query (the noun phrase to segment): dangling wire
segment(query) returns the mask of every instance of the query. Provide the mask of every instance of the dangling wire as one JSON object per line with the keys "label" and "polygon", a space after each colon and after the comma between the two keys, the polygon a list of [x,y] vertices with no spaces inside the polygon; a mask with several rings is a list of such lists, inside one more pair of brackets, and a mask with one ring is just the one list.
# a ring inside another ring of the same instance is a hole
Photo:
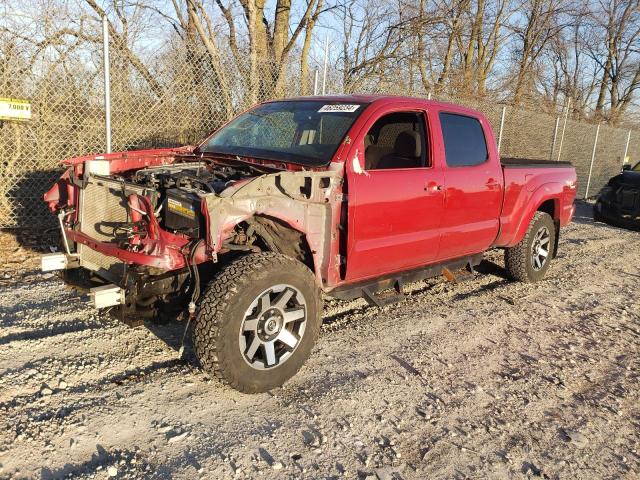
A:
{"label": "dangling wire", "polygon": [[203,239],[198,239],[192,246],[186,258],[187,267],[188,267],[191,280],[193,284],[193,288],[190,302],[188,306],[188,319],[183,334],[179,351],[179,357],[182,357],[184,352],[184,345],[187,333],[192,319],[195,318],[196,303],[200,295],[200,280],[198,267],[195,261],[195,253],[202,240]]}

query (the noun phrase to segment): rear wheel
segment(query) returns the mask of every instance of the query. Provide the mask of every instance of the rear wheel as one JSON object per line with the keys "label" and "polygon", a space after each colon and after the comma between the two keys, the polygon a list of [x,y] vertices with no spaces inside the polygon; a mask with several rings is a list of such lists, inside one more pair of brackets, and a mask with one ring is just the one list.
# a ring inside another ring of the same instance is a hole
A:
{"label": "rear wheel", "polygon": [[513,279],[524,282],[535,282],[543,279],[549,267],[554,253],[555,239],[555,225],[551,216],[543,212],[536,212],[523,239],[516,246],[505,249],[505,265],[508,273]]}
{"label": "rear wheel", "polygon": [[599,201],[597,201],[595,205],[593,207],[593,218],[594,222],[603,222],[603,219],[601,213],[600,214],[601,205]]}
{"label": "rear wheel", "polygon": [[318,335],[321,323],[321,297],[312,272],[303,263],[286,256],[269,252],[248,255],[229,264],[214,278],[205,291],[196,319],[194,344],[196,353],[203,367],[217,376],[220,380],[238,390],[248,393],[264,392],[281,385],[295,374],[307,359]]}

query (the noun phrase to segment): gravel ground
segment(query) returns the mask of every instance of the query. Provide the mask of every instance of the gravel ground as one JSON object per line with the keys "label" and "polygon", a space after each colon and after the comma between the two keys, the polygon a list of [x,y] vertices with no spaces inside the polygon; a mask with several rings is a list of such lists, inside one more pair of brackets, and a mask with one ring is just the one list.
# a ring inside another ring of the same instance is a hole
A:
{"label": "gravel ground", "polygon": [[506,281],[499,252],[490,253],[477,277],[456,285],[437,279],[412,285],[407,301],[378,310],[361,302],[327,302],[322,333],[310,361],[292,381],[269,394],[247,396],[222,386],[199,369],[188,345],[185,361],[177,357],[182,324],[132,329],[96,315],[82,300],[69,294],[57,278],[30,271],[1,271],[0,280],[0,478],[338,478],[402,479],[423,478],[638,478],[640,471],[640,307],[637,301],[640,284],[640,234],[591,222],[583,204],[574,223],[564,230],[559,254],[546,281],[531,286]]}

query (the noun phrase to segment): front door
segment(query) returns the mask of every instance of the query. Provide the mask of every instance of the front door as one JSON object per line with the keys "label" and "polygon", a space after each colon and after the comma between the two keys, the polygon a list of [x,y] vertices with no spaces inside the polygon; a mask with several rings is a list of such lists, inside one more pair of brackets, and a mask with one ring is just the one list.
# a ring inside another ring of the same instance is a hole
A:
{"label": "front door", "polygon": [[347,176],[349,211],[346,281],[357,281],[419,266],[432,262],[437,258],[440,239],[440,228],[444,204],[443,175],[440,165],[433,165],[426,111],[399,110],[397,105],[393,110],[389,108],[374,112],[359,135],[355,139],[351,157],[347,163]]}

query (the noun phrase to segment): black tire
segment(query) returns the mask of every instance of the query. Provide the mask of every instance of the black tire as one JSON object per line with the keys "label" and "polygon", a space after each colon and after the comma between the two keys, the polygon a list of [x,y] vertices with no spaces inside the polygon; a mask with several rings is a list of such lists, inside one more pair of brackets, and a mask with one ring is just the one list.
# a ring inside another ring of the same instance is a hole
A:
{"label": "black tire", "polygon": [[[546,213],[542,212],[536,212],[530,223],[524,238],[516,245],[505,250],[505,267],[510,277],[515,280],[527,283],[539,281],[543,279],[549,267],[554,254],[556,228],[552,217]],[[546,257],[542,257],[544,249],[541,250],[541,242],[540,237],[541,233],[547,241]],[[542,263],[539,258],[545,258]]]}
{"label": "black tire", "polygon": [[597,204],[598,206],[597,202],[593,207],[593,218],[594,222],[602,222],[604,221],[601,214],[599,212],[597,208]]}
{"label": "black tire", "polygon": [[[321,324],[322,300],[314,275],[308,267],[295,259],[279,254],[266,252],[247,255],[231,262],[209,283],[203,295],[196,318],[194,332],[195,352],[203,368],[234,389],[247,393],[261,393],[280,386],[297,373],[309,356],[318,336]],[[294,335],[287,334],[288,345],[282,340],[286,329]],[[292,338],[296,339],[295,347],[289,347]],[[297,320],[291,320],[302,313],[304,317]],[[253,342],[258,342],[258,347],[252,350]],[[253,325],[253,329],[246,329],[249,324]]]}

